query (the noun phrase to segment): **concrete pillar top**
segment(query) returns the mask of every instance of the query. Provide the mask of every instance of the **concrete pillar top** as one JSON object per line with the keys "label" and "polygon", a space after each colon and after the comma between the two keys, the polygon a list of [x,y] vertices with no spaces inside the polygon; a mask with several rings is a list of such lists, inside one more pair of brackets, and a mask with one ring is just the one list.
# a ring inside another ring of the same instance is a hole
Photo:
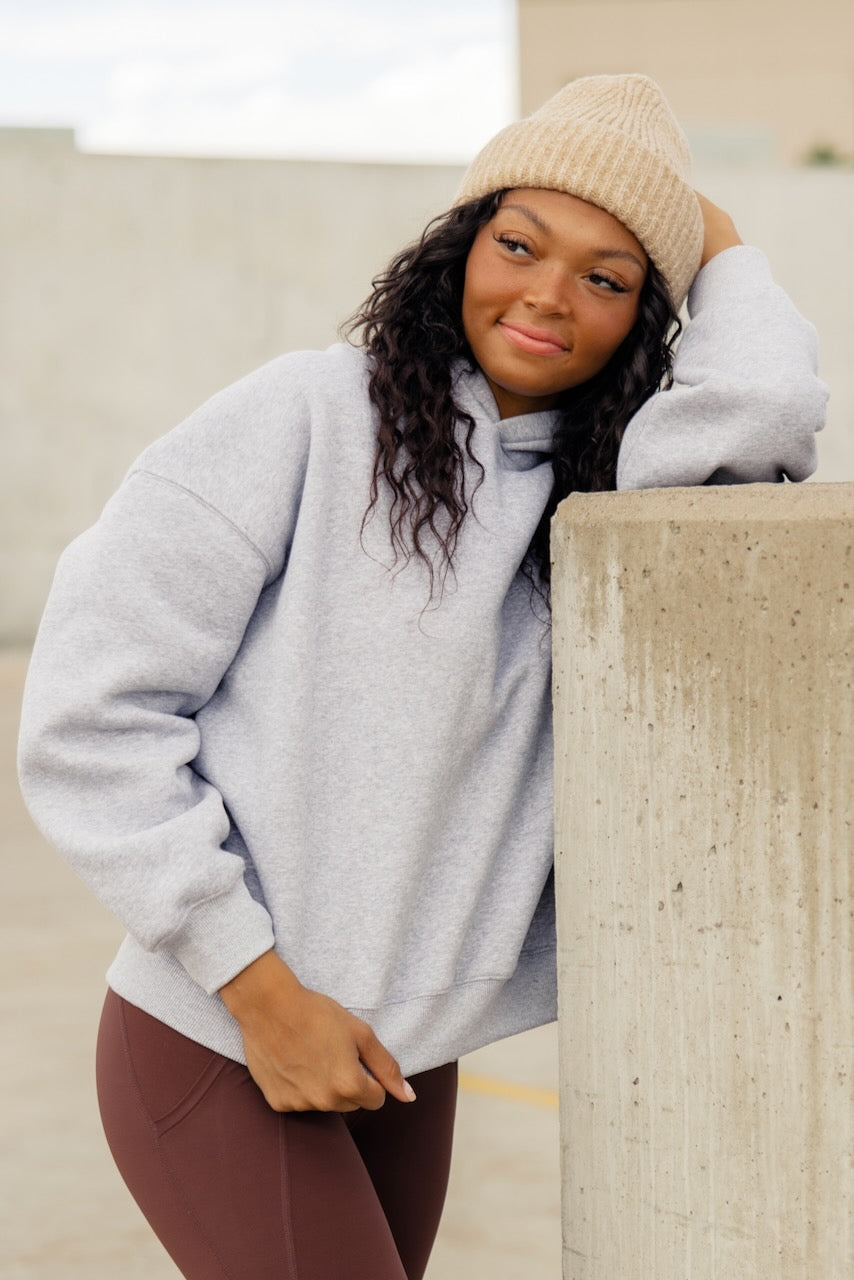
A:
{"label": "concrete pillar top", "polygon": [[559,507],[554,518],[555,525],[584,525],[609,524],[616,520],[623,522],[656,523],[673,520],[677,515],[680,521],[739,523],[760,521],[841,519],[854,518],[854,483],[825,483],[785,484],[765,483],[683,488],[678,487],[601,493],[572,493]]}

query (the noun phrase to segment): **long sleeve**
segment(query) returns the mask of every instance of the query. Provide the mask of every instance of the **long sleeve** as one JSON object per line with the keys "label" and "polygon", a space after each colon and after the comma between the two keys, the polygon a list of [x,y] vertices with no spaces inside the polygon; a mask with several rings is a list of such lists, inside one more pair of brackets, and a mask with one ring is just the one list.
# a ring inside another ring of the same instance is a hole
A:
{"label": "long sleeve", "polygon": [[280,571],[298,498],[307,443],[272,395],[277,375],[275,364],[230,388],[144,454],[94,526],[74,542],[62,555],[33,653],[24,700],[19,757],[20,783],[32,815],[47,837],[146,950],[168,950],[200,985],[211,993],[274,943],[270,916],[245,886],[243,857],[223,847],[232,826],[222,796],[193,766],[201,741],[194,715],[212,698],[240,646],[263,589]]}
{"label": "long sleeve", "polygon": [[688,298],[690,320],[675,355],[673,387],[651,397],[629,423],[621,445],[617,479],[618,489],[807,479],[816,466],[815,433],[823,427],[827,388],[816,376],[817,342],[814,327],[801,317],[783,290],[773,282],[765,255],[751,246],[738,246],[716,256],[698,274]]}

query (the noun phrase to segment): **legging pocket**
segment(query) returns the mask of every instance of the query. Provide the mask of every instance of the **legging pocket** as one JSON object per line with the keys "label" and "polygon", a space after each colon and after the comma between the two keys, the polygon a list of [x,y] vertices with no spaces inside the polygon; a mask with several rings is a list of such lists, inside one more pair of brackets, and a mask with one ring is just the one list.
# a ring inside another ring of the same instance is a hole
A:
{"label": "legging pocket", "polygon": [[162,1135],[186,1118],[201,1101],[231,1060],[188,1038],[126,1001],[120,1000],[116,1011],[122,1040],[130,1072],[136,1084],[139,1100],[158,1133]]}

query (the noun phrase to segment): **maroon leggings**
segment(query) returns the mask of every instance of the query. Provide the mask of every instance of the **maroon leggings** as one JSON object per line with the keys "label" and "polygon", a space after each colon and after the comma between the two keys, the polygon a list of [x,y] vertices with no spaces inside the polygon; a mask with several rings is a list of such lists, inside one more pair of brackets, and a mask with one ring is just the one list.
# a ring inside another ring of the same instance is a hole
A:
{"label": "maroon leggings", "polygon": [[97,1048],[98,1095],[105,1132],[117,1166],[149,1223],[185,1277],[199,1280],[422,1280],[437,1229],[447,1186],[456,1096],[455,1062],[413,1077],[418,1102],[404,1105],[389,1097],[380,1111],[277,1113],[271,1109],[245,1067],[188,1039],[109,991],[104,1005]]}

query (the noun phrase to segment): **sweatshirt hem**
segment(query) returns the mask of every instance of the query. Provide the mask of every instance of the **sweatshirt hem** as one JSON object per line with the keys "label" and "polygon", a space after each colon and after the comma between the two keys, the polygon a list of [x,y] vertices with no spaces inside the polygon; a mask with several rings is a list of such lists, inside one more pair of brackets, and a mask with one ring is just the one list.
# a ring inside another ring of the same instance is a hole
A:
{"label": "sweatshirt hem", "polygon": [[[550,948],[522,955],[512,975],[507,979],[471,976],[441,995],[427,994],[372,1007],[341,1002],[350,1011],[367,1022],[380,1040],[398,1061],[404,1074],[414,1074],[451,1061],[493,1042],[554,1020],[558,1014],[555,951]],[[192,1040],[245,1065],[245,1057],[239,1027],[216,992],[210,995],[189,977],[178,961],[166,953],[148,953],[127,937],[107,973],[107,982],[115,993]]]}

